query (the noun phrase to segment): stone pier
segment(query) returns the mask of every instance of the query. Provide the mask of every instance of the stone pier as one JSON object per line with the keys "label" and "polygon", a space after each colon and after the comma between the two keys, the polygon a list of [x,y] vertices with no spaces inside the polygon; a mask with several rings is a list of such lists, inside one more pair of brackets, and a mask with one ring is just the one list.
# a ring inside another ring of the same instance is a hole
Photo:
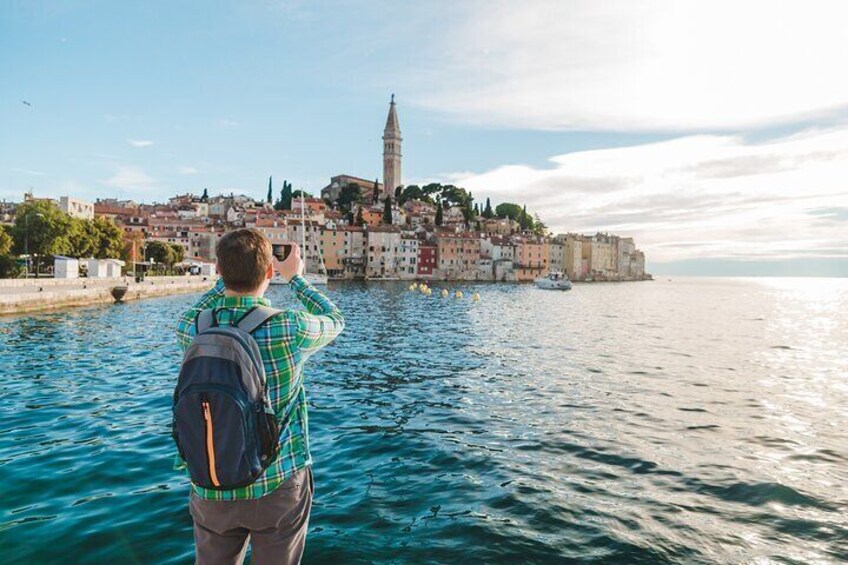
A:
{"label": "stone pier", "polygon": [[156,277],[150,276],[139,284],[131,277],[84,279],[0,279],[0,314],[12,314],[48,310],[67,307],[115,303],[111,290],[116,287],[128,287],[123,301],[185,293],[205,291],[215,283],[213,277],[193,276],[170,276]]}

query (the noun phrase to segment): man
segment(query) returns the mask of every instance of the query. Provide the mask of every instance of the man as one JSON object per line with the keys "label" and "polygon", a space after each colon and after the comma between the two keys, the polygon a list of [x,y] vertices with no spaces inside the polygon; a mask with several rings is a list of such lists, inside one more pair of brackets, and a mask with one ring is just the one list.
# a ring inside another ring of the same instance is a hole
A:
{"label": "man", "polygon": [[[280,432],[280,450],[278,456],[253,484],[233,490],[208,490],[192,484],[189,507],[194,523],[197,564],[242,563],[249,538],[255,563],[299,563],[303,553],[313,493],[312,462],[309,446],[307,405],[303,382],[303,365],[311,355],[329,343],[343,330],[344,320],[338,308],[303,278],[303,264],[298,247],[293,244],[289,255],[282,263],[274,257],[269,239],[254,229],[242,229],[225,234],[216,245],[218,281],[195,305],[181,316],[177,329],[178,341],[183,350],[187,349],[196,332],[195,321],[201,311],[214,308],[219,325],[233,325],[253,306],[271,306],[263,296],[275,271],[287,282],[306,310],[284,310],[251,333],[258,344],[264,366],[271,403],[278,421],[282,423],[285,409],[293,403],[287,425]],[[178,455],[178,469],[184,466]]]}

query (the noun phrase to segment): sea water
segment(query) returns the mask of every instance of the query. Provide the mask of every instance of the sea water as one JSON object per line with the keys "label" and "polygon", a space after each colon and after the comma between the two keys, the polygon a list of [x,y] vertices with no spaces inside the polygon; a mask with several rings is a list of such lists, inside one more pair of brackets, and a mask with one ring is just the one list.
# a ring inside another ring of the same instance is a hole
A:
{"label": "sea water", "polygon": [[[304,563],[455,563],[473,559],[480,563],[838,563],[848,557],[848,279],[676,279],[637,283],[579,284],[570,292],[543,291],[526,284],[450,284],[450,298],[441,298],[439,283],[430,296],[408,291],[408,283],[331,283],[327,292],[345,312],[348,327],[338,341],[311,359],[306,368],[316,491]],[[173,333],[176,317],[198,297],[182,296],[0,319],[0,562],[189,563],[194,559],[187,479],[172,470],[174,449],[169,434],[171,395],[180,360]],[[276,306],[293,306],[292,293],[276,286],[268,294]]]}

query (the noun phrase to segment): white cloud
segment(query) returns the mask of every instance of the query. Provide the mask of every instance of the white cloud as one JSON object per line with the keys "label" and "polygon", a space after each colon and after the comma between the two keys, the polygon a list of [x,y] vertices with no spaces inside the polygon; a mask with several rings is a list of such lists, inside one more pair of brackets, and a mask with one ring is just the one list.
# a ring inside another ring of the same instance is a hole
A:
{"label": "white cloud", "polygon": [[143,171],[141,168],[133,166],[119,166],[113,176],[104,181],[106,185],[122,189],[136,189],[138,190],[151,188],[156,185],[156,180]]}
{"label": "white cloud", "polygon": [[131,145],[135,147],[146,147],[153,146],[154,142],[150,140],[142,140],[128,139],[127,142]]}
{"label": "white cloud", "polygon": [[218,126],[225,129],[233,129],[239,126],[239,122],[234,120],[228,119],[220,119],[216,122]]}
{"label": "white cloud", "polygon": [[416,103],[469,123],[537,129],[675,131],[734,129],[792,122],[832,115],[848,108],[848,80],[845,39],[848,4],[839,0],[794,2],[751,1],[613,1],[552,1],[480,3],[436,41],[428,59],[407,76]]}
{"label": "white cloud", "polygon": [[189,175],[193,174],[197,174],[199,171],[195,167],[187,166],[180,166],[179,169],[180,174]]}
{"label": "white cloud", "polygon": [[33,176],[45,176],[44,172],[28,169],[22,168],[18,168],[14,167],[9,169],[12,173],[13,172],[21,173]]}
{"label": "white cloud", "polygon": [[663,142],[629,147],[576,152],[550,158],[553,167],[546,169],[517,165],[503,166],[478,175],[458,174],[448,178],[473,192],[478,200],[490,196],[494,202],[509,201],[525,204],[556,232],[575,231],[589,234],[599,230],[636,238],[637,244],[647,252],[649,260],[660,262],[707,257],[771,258],[848,256],[848,126],[826,130],[814,130],[756,145],[736,136],[701,135],[685,137]]}

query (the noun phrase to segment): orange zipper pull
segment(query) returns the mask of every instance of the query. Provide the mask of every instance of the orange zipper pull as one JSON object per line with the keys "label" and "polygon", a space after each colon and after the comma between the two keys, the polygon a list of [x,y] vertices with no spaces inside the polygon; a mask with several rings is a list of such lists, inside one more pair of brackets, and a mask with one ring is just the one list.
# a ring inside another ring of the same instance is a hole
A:
{"label": "orange zipper pull", "polygon": [[215,457],[213,435],[213,426],[210,408],[208,401],[203,401],[202,404],[204,414],[204,418],[206,422],[206,436],[208,463],[210,478],[214,486],[220,486],[215,468]]}

